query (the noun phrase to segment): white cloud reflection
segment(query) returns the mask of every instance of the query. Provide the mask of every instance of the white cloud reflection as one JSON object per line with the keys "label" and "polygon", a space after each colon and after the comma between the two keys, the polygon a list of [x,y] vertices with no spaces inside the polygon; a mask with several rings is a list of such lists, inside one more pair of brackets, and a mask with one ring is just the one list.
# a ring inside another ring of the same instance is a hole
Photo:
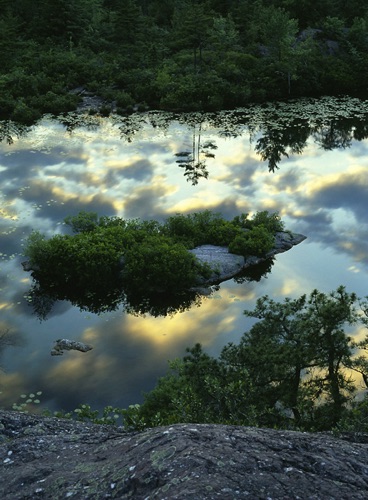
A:
{"label": "white cloud reflection", "polygon": [[[268,294],[276,300],[311,292],[314,287],[327,293],[342,284],[359,295],[367,295],[368,251],[368,224],[366,217],[368,206],[368,141],[354,142],[349,150],[325,151],[309,140],[303,155],[290,155],[274,173],[269,173],[267,164],[259,159],[247,135],[226,139],[217,137],[210,128],[204,130],[202,139],[213,139],[217,146],[214,158],[207,158],[208,180],[200,179],[196,187],[187,182],[176,162],[176,153],[191,145],[192,131],[182,125],[172,124],[164,131],[146,126],[137,131],[130,143],[121,136],[121,131],[107,119],[100,119],[95,129],[77,129],[70,134],[59,124],[47,119],[25,137],[0,148],[1,189],[0,208],[1,253],[5,256],[0,262],[0,305],[3,323],[26,338],[27,345],[5,349],[2,359],[7,371],[0,379],[7,402],[11,399],[10,393],[42,390],[46,406],[70,409],[85,401],[102,406],[109,404],[128,405],[139,400],[141,392],[152,388],[157,377],[166,372],[167,360],[184,354],[186,347],[200,341],[212,355],[218,354],[225,343],[238,340],[253,321],[241,314],[244,309],[251,309],[260,295]],[[50,236],[63,228],[62,219],[81,210],[132,218],[162,219],[177,212],[187,213],[208,208],[220,212],[229,219],[242,212],[254,213],[259,210],[278,210],[289,228],[309,238],[295,249],[278,256],[270,274],[258,282],[238,284],[227,281],[213,297],[204,299],[200,307],[166,318],[126,316],[122,310],[101,317],[79,312],[67,303],[58,304],[46,322],[40,324],[22,297],[29,287],[20,265],[21,242],[34,228]],[[53,341],[64,336],[94,344],[94,349],[87,353],[68,353],[59,358],[50,357]]]}

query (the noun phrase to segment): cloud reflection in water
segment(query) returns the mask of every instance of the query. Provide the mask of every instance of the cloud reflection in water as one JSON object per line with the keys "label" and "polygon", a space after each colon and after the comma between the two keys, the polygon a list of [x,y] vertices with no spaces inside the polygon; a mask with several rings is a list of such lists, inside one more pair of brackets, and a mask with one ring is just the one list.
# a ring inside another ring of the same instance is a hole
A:
{"label": "cloud reflection in water", "polygon": [[[17,393],[42,390],[45,406],[69,410],[83,402],[99,405],[115,404],[124,406],[138,402],[142,391],[152,389],[156,378],[165,372],[168,360],[184,354],[185,347],[201,341],[211,354],[217,354],[227,341],[237,341],[253,321],[241,315],[245,308],[252,308],[257,298],[267,293],[277,300],[310,292],[315,287],[327,293],[341,284],[360,295],[367,295],[368,251],[368,224],[366,217],[368,206],[368,141],[352,142],[349,149],[327,151],[309,139],[302,154],[289,152],[272,175],[256,153],[244,128],[238,126],[236,137],[220,137],[215,126],[203,124],[201,132],[203,140],[216,140],[215,156],[206,164],[210,175],[194,186],[187,182],[175,162],[175,155],[192,139],[190,125],[170,121],[164,132],[144,122],[129,141],[121,137],[121,131],[107,119],[101,119],[94,128],[73,130],[69,133],[57,122],[47,119],[28,134],[0,148],[1,187],[0,251],[6,256],[0,261],[1,323],[21,334],[25,341],[25,346],[7,348],[2,355],[1,364],[6,371],[0,375],[1,397],[7,404],[17,398]],[[199,211],[208,208],[220,212],[228,219],[239,213],[270,209],[279,211],[289,229],[307,235],[307,240],[287,253],[278,255],[271,273],[259,281],[225,282],[212,298],[204,298],[200,306],[166,317],[137,317],[125,314],[121,307],[110,314],[95,315],[79,311],[66,302],[57,303],[46,322],[40,323],[22,296],[29,290],[30,280],[21,269],[22,240],[35,228],[48,235],[64,231],[63,218],[83,210],[129,218],[162,219],[177,212]],[[93,344],[95,349],[85,354],[70,352],[57,360],[49,355],[54,340],[67,337]]]}

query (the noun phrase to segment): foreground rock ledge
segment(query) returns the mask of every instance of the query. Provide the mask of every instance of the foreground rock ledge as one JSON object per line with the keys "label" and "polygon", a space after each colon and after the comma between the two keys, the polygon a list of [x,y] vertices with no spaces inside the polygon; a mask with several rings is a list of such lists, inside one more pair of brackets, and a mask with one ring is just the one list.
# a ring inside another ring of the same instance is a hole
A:
{"label": "foreground rock ledge", "polygon": [[57,499],[74,498],[79,500],[112,498],[121,499],[191,499],[195,500],[208,499],[337,499],[368,499],[368,444],[340,439],[321,433],[315,434],[221,425],[182,424],[150,429],[139,433],[125,432],[116,428],[11,412],[0,411],[0,454],[1,460],[0,483],[1,498],[5,500],[32,499]]}

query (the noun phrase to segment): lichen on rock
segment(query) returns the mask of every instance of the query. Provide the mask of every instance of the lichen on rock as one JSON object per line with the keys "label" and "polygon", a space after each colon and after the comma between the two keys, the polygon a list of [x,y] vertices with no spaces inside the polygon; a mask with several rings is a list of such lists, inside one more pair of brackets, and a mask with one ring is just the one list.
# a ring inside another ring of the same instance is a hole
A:
{"label": "lichen on rock", "polygon": [[99,425],[14,412],[0,411],[0,488],[2,500],[23,500],[37,498],[52,500],[71,498],[86,500],[106,498],[146,500],[152,499],[209,500],[219,498],[223,500],[244,499],[297,499],[362,500],[368,498],[368,436],[360,436],[360,443],[351,435],[345,440],[326,433],[308,433],[236,426],[205,424],[184,424],[148,429],[141,432],[128,432],[113,426]]}

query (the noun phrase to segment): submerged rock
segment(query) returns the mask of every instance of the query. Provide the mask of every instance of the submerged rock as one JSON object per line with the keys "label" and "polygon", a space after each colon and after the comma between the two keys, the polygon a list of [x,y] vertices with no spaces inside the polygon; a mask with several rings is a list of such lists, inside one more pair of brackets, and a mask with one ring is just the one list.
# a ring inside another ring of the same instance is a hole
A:
{"label": "submerged rock", "polygon": [[59,339],[55,341],[55,345],[51,351],[51,356],[59,356],[63,355],[64,350],[68,351],[71,350],[76,350],[82,352],[87,352],[93,349],[91,345],[76,341],[67,339]]}
{"label": "submerged rock", "polygon": [[236,276],[244,269],[251,266],[256,265],[270,258],[279,253],[285,252],[306,239],[306,236],[300,234],[284,231],[286,232],[277,232],[275,236],[274,248],[263,257],[250,256],[245,258],[241,256],[229,252],[228,247],[217,246],[213,245],[203,245],[190,250],[197,258],[200,262],[207,263],[215,270],[211,277],[205,280],[201,280],[200,285],[209,285],[221,282]]}
{"label": "submerged rock", "polygon": [[362,500],[368,498],[368,436],[347,436],[349,441],[323,433],[306,433],[246,427],[206,424],[179,424],[168,427],[159,427],[139,432],[127,432],[113,426],[96,425],[55,418],[49,418],[15,412],[0,411],[0,488],[2,500],[22,500],[40,498],[47,500],[71,498],[86,500],[109,498],[142,500],[159,499],[201,500],[296,499]]}

